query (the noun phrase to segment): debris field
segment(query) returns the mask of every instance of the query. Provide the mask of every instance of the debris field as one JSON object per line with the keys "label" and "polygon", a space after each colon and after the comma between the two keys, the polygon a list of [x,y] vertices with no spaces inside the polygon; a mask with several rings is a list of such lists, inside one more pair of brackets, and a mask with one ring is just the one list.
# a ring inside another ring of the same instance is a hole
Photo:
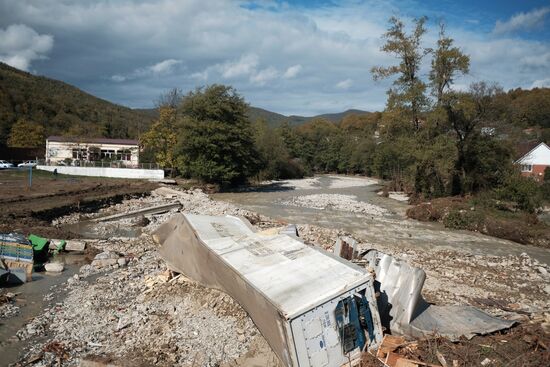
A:
{"label": "debris field", "polygon": [[[113,222],[96,222],[96,233],[109,232],[109,239],[86,239],[86,247],[94,253],[91,263],[84,265],[61,286],[49,290],[45,297],[47,306],[40,315],[28,321],[12,340],[0,341],[5,345],[17,341],[26,341],[26,347],[16,365],[49,366],[103,365],[126,366],[249,366],[259,360],[266,366],[281,365],[246,313],[231,297],[220,291],[206,288],[180,274],[171,272],[159,254],[152,233],[178,209],[165,213],[123,218]],[[357,240],[359,251],[374,248],[425,270],[427,275],[423,294],[428,302],[443,305],[473,305],[495,316],[518,321],[519,325],[505,332],[452,343],[436,336],[401,346],[400,353],[417,360],[442,365],[436,354],[442,354],[448,365],[530,365],[534,366],[549,360],[550,304],[550,268],[526,255],[519,256],[495,257],[466,254],[459,250],[432,251],[386,247],[365,241],[351,233],[307,224],[298,224],[299,235],[306,243],[331,250],[339,236],[351,236]],[[183,213],[214,215],[232,215],[245,217],[258,229],[281,227],[285,224],[227,203],[212,200],[200,190],[182,190],[162,187],[152,191],[150,195],[124,200],[119,203],[85,215],[75,213],[54,219],[52,226],[59,227],[100,216],[131,211],[150,206],[179,202]],[[0,323],[18,313],[17,294],[0,289]],[[116,228],[139,228],[137,237],[116,236]],[[383,364],[366,356],[363,361],[364,366]],[[526,356],[524,364],[518,364],[521,358],[513,353]],[[500,347],[508,342],[513,348]]]}

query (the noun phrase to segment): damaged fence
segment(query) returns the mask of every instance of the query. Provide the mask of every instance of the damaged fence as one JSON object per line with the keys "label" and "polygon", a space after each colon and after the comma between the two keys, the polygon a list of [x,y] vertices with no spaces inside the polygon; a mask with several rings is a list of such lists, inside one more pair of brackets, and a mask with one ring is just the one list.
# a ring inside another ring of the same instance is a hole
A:
{"label": "damaged fence", "polygon": [[218,217],[184,214],[177,214],[159,228],[153,237],[162,245],[160,252],[171,268],[207,286],[223,290],[235,299],[248,313],[279,359],[287,366],[336,366],[359,363],[362,351],[376,348],[382,342],[382,329],[376,305],[372,276],[362,268],[317,248],[305,245],[293,235],[256,233],[245,219],[234,217]]}

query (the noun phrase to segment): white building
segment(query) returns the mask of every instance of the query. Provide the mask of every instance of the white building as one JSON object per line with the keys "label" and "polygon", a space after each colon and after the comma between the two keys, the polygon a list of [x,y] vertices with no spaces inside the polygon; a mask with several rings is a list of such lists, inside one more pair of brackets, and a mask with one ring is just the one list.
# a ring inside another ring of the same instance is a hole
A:
{"label": "white building", "polygon": [[521,167],[521,173],[523,176],[530,177],[534,178],[539,181],[542,181],[544,176],[544,172],[546,168],[550,167],[550,147],[543,142],[542,142],[519,159],[515,162]]}
{"label": "white building", "polygon": [[137,167],[139,163],[139,146],[137,140],[125,139],[91,138],[82,138],[55,136],[49,136],[46,141],[46,152],[45,157],[47,164],[51,165],[62,164],[75,166],[86,165],[102,166],[111,163],[126,167]]}

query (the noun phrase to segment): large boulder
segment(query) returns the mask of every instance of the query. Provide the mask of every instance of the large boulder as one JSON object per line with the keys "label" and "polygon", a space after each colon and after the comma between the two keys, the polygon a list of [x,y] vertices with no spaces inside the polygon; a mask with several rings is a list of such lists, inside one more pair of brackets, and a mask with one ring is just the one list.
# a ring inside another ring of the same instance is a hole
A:
{"label": "large boulder", "polygon": [[93,267],[100,268],[108,267],[117,264],[120,257],[117,253],[109,251],[105,251],[96,255],[94,259],[91,264]]}
{"label": "large boulder", "polygon": [[64,264],[59,262],[55,262],[51,263],[46,263],[45,265],[45,269],[47,272],[58,273],[63,271],[64,269]]}

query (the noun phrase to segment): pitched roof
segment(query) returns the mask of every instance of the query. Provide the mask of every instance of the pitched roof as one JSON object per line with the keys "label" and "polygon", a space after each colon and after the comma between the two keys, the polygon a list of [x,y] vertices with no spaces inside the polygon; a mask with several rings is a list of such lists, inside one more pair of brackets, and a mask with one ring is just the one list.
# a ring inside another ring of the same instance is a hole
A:
{"label": "pitched roof", "polygon": [[527,164],[531,164],[550,165],[550,147],[543,142],[542,142],[532,149],[527,153],[517,160],[516,163]]}
{"label": "pitched roof", "polygon": [[49,136],[46,141],[55,142],[61,142],[84,143],[106,144],[127,145],[138,145],[140,141],[132,139],[121,139],[99,138],[92,138],[76,137],[54,136]]}

